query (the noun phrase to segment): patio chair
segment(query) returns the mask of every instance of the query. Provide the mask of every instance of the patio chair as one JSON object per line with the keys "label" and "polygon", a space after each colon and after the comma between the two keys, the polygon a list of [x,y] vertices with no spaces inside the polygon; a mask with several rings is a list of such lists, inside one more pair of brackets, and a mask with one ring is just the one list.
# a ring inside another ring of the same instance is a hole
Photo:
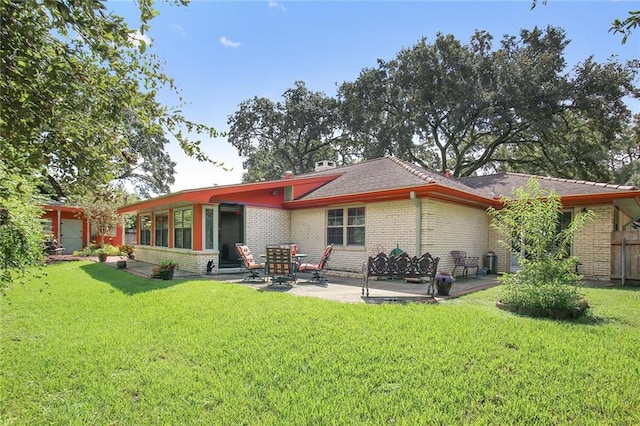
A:
{"label": "patio chair", "polygon": [[319,262],[317,263],[304,263],[299,266],[298,271],[305,272],[312,271],[313,275],[309,281],[327,282],[327,278],[320,274],[325,268],[332,252],[333,247],[333,243],[326,247],[324,252]]}
{"label": "patio chair", "polygon": [[465,251],[451,251],[454,263],[454,268],[451,275],[455,278],[455,271],[457,267],[462,267],[463,275],[464,279],[468,278],[468,268],[476,268],[476,279],[479,274],[479,257],[468,257]]}
{"label": "patio chair", "polygon": [[294,266],[294,273],[298,270],[300,263],[297,257],[295,256],[298,252],[298,245],[295,243],[284,243],[274,246],[277,247],[284,248],[288,248],[291,250],[292,262]]}
{"label": "patio chair", "polygon": [[255,260],[248,246],[244,245],[241,243],[236,243],[236,250],[238,254],[243,261],[245,269],[247,270],[248,274],[243,280],[243,282],[248,282],[252,281],[265,282],[264,278],[260,276],[260,271],[264,271],[265,265],[264,263],[261,263]]}
{"label": "patio chair", "polygon": [[266,254],[267,274],[271,279],[270,285],[282,284],[287,286],[291,286],[291,282],[295,283],[296,279],[296,276],[293,269],[291,253],[291,249],[287,247],[266,247]]}

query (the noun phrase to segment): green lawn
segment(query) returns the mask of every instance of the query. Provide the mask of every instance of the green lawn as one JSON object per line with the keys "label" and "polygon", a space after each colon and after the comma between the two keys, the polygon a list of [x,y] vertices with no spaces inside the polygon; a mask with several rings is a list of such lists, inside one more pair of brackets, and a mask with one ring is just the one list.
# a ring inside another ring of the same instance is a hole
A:
{"label": "green lawn", "polygon": [[640,425],[640,292],[632,289],[585,289],[593,310],[579,322],[558,322],[516,316],[495,308],[496,288],[439,304],[347,304],[293,296],[277,292],[262,292],[240,285],[201,280],[149,281],[99,263],[71,262],[47,266],[48,284],[36,281],[14,287],[0,302],[0,397],[2,424],[182,425],[191,424],[515,424]]}

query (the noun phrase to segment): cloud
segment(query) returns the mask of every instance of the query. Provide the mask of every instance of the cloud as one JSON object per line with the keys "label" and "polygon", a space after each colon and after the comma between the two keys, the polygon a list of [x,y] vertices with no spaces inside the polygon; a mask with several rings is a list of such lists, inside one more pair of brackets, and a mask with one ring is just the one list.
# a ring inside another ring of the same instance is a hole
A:
{"label": "cloud", "polygon": [[144,41],[144,43],[148,46],[150,45],[152,40],[147,36],[143,34],[138,30],[134,31],[129,33],[129,39],[135,46],[139,46],[140,45],[140,41]]}
{"label": "cloud", "polygon": [[238,47],[242,44],[239,42],[234,42],[230,40],[225,36],[223,36],[220,38],[220,42],[223,46],[228,47]]}
{"label": "cloud", "polygon": [[173,32],[174,32],[183,37],[187,35],[186,31],[184,29],[181,25],[177,24],[173,24],[171,28],[172,28]]}
{"label": "cloud", "polygon": [[281,4],[274,0],[267,0],[268,2],[268,7],[271,9],[275,9],[273,8],[280,9],[283,11],[286,11],[286,8]]}

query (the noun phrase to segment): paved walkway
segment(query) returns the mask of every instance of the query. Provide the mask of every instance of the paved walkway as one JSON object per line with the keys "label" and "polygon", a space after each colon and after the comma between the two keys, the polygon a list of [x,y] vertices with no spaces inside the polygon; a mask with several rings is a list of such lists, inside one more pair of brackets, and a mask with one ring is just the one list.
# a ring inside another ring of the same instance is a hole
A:
{"label": "paved walkway", "polygon": [[[188,278],[207,279],[230,282],[254,288],[260,291],[267,291],[284,292],[294,295],[306,296],[351,303],[381,303],[388,302],[401,303],[409,301],[428,303],[448,298],[454,298],[468,293],[482,290],[498,285],[495,275],[481,276],[477,278],[472,276],[465,280],[460,278],[454,283],[449,296],[434,296],[427,294],[427,284],[408,283],[400,280],[377,280],[373,277],[369,281],[369,297],[363,297],[361,291],[363,282],[362,278],[348,278],[335,276],[327,274],[328,282],[320,283],[308,281],[312,274],[299,273],[297,284],[291,287],[277,286],[272,287],[265,283],[243,283],[244,273],[238,273],[207,275],[199,275],[177,269],[174,273],[174,279]],[[127,260],[127,267],[124,271],[144,277],[151,277],[151,268],[157,265],[135,260]],[[68,260],[91,260],[97,262],[97,257],[78,258],[68,255],[53,255],[48,258],[52,262]],[[615,283],[608,281],[586,281],[587,287],[615,287]],[[110,256],[105,263],[115,268],[119,256]]]}
{"label": "paved walkway", "polygon": [[[376,303],[391,302],[400,303],[409,301],[420,302],[432,302],[445,298],[457,297],[464,294],[485,289],[497,285],[495,275],[459,279],[454,283],[449,296],[434,296],[427,294],[427,284],[408,283],[403,280],[393,280],[369,278],[369,297],[363,297],[361,291],[363,280],[359,278],[348,278],[335,276],[327,274],[328,282],[320,283],[309,281],[311,274],[299,273],[297,282],[293,287],[279,286],[271,286],[267,283],[251,282],[246,283],[242,281],[246,274],[242,273],[207,275],[199,275],[177,269],[174,273],[174,279],[189,278],[208,279],[235,283],[264,291],[285,292],[289,294],[313,297],[350,303]],[[135,260],[128,260],[126,272],[145,277],[150,277],[152,267],[157,266],[152,264]],[[116,256],[107,258],[107,264],[116,267],[116,262],[120,258]]]}

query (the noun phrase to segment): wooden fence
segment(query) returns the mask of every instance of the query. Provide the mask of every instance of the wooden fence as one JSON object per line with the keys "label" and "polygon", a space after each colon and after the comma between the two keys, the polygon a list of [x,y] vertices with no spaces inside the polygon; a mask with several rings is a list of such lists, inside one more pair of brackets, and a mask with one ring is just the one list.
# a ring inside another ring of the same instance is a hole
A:
{"label": "wooden fence", "polygon": [[[611,278],[615,280],[624,280],[625,284],[640,285],[640,230],[628,230],[626,231],[617,231],[612,233],[611,248]],[[624,261],[624,272],[622,267]]]}

